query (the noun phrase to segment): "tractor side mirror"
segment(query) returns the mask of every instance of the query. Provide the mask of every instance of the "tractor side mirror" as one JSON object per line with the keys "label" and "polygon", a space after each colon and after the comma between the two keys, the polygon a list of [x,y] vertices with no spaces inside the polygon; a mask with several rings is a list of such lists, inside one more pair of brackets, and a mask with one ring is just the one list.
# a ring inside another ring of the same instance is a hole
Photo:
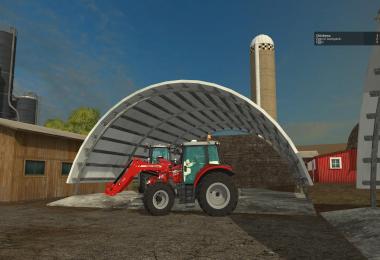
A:
{"label": "tractor side mirror", "polygon": [[171,153],[177,154],[181,154],[181,150],[182,151],[180,147],[178,146],[174,146],[171,151]]}

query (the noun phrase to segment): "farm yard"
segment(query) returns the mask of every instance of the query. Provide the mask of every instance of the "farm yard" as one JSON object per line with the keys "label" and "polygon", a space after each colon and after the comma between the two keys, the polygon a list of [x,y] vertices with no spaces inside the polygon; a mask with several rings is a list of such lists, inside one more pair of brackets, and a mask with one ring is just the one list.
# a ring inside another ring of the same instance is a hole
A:
{"label": "farm yard", "polygon": [[[315,216],[302,215],[236,214],[226,217],[210,217],[200,212],[174,212],[167,216],[155,217],[148,215],[142,210],[120,209],[95,209],[56,207],[46,207],[47,200],[29,202],[7,203],[0,204],[1,209],[0,240],[0,259],[23,259],[27,258],[44,259],[108,259],[112,258],[133,259],[304,259],[365,259],[359,251],[340,233],[319,215]],[[367,206],[367,191],[357,191],[350,185],[316,185],[310,189],[310,196],[319,211],[326,211],[344,208]]]}
{"label": "farm yard", "polygon": [[[355,185],[349,184],[314,184],[309,190],[309,196],[312,200],[315,208],[318,212],[322,212],[338,210],[357,208],[364,207],[369,207],[370,203],[370,195],[368,190],[360,190],[355,188]],[[380,190],[377,193],[377,202],[379,206],[380,200]]]}
{"label": "farm yard", "polygon": [[[374,28],[380,26],[380,11],[377,1],[358,1],[348,4],[337,1],[313,1],[312,9],[309,2],[263,1],[220,1],[216,4],[199,1],[111,1],[91,0],[81,1],[3,0],[1,4],[0,47],[0,259],[300,259],[359,259],[380,260],[380,178],[379,164],[380,120],[380,58],[379,35]],[[343,31],[330,31],[343,26]],[[350,27],[363,29],[351,32]]]}

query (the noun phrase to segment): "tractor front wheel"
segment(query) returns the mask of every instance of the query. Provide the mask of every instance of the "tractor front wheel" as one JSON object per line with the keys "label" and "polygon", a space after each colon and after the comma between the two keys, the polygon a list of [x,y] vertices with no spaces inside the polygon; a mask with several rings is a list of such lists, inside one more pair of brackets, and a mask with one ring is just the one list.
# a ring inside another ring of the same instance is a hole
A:
{"label": "tractor front wheel", "polygon": [[236,208],[238,201],[238,190],[233,182],[231,177],[223,173],[208,173],[202,180],[198,189],[198,201],[203,211],[209,215],[214,216],[224,216],[229,214]]}
{"label": "tractor front wheel", "polygon": [[151,175],[147,173],[143,172],[141,172],[140,175],[139,187],[138,189],[139,193],[144,193],[146,188],[146,183]]}
{"label": "tractor front wheel", "polygon": [[155,183],[157,184],[147,186],[144,193],[143,201],[145,209],[152,215],[164,215],[169,214],[174,204],[175,196],[173,189],[167,184],[159,183]]}

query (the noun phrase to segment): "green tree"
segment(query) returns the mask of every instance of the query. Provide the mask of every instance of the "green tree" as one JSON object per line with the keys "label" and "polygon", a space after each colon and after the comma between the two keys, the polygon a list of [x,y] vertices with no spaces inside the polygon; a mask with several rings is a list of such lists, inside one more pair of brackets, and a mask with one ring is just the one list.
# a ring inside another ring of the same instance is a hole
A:
{"label": "green tree", "polygon": [[55,119],[49,119],[45,122],[44,126],[51,128],[62,130],[65,130],[65,124],[62,120],[58,118],[53,118]]}
{"label": "green tree", "polygon": [[80,134],[88,134],[100,118],[100,114],[98,110],[93,108],[85,107],[81,107],[76,109],[70,113],[68,120],[65,122],[57,118],[53,119],[49,119],[45,122],[45,126],[48,127],[72,132]]}
{"label": "green tree", "polygon": [[100,118],[100,114],[98,110],[93,108],[83,107],[81,107],[71,112],[67,122],[67,130],[75,133],[84,134],[88,134],[90,131],[95,125]]}

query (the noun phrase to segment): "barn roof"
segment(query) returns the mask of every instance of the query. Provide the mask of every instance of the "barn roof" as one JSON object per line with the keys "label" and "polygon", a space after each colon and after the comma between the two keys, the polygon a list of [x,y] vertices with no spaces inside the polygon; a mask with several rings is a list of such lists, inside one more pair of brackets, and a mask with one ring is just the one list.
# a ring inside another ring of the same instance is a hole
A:
{"label": "barn roof", "polygon": [[201,140],[209,133],[226,130],[238,131],[257,134],[270,143],[289,164],[292,169],[296,180],[308,184],[313,184],[295,145],[277,122],[264,111],[249,99],[228,88],[208,82],[192,80],[178,80],[165,82],[149,86],[130,95],[122,100],[108,111],[99,121],[87,137],[77,155],[67,181],[68,183],[91,182],[105,182],[116,179],[133,156],[147,157],[144,144],[178,144],[195,139]]}
{"label": "barn roof", "polygon": [[322,154],[314,157],[317,158],[328,157],[332,157],[339,154],[349,153],[353,151],[355,151],[358,149],[354,148],[352,149],[346,149],[338,151],[335,151],[330,153]]}
{"label": "barn roof", "polygon": [[319,155],[322,155],[331,153],[344,150],[346,149],[347,145],[346,143],[338,143],[336,144],[325,144],[307,145],[303,145],[297,146],[298,150],[301,151],[317,151]]}
{"label": "barn roof", "polygon": [[37,133],[45,135],[49,135],[52,136],[65,138],[78,140],[82,141],[85,140],[86,136],[78,134],[60,130],[45,127],[37,125],[11,120],[0,118],[0,126],[6,127],[12,129],[25,132]]}

